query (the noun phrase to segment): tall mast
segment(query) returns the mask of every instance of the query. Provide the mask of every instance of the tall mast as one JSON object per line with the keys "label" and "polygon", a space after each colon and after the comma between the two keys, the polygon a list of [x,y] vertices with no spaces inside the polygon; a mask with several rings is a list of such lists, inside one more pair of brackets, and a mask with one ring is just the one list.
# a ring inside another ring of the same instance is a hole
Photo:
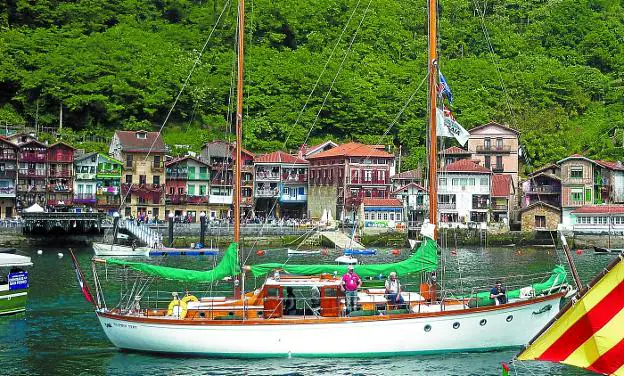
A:
{"label": "tall mast", "polygon": [[436,126],[437,104],[437,30],[437,0],[428,0],[428,40],[429,50],[428,59],[429,81],[429,132],[430,136],[429,143],[429,203],[430,223],[437,224],[437,137]]}
{"label": "tall mast", "polygon": [[[245,5],[244,0],[238,0],[239,7],[238,12],[239,16],[238,25],[238,32],[237,87],[237,102],[235,130],[236,134],[235,154],[233,202],[234,228],[234,242],[238,243],[239,257],[241,248],[240,241],[240,226],[241,186],[241,164],[242,134],[243,105],[243,83],[244,51]],[[235,287],[235,297],[240,297],[242,280],[237,276]]]}

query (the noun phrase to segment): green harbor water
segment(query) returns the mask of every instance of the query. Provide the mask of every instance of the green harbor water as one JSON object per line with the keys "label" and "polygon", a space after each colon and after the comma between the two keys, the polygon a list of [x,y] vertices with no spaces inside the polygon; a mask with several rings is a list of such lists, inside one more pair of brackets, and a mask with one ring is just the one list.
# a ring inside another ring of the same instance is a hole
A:
{"label": "green harbor water", "polygon": [[[19,253],[32,257],[34,265],[30,270],[30,290],[27,311],[19,315],[0,317],[0,375],[277,375],[501,375],[501,362],[509,362],[518,351],[512,350],[477,353],[460,353],[437,355],[382,358],[348,359],[273,359],[251,360],[174,357],[119,351],[107,340],[90,306],[83,298],[78,287],[67,248],[60,245],[51,245],[39,256],[36,249],[21,249]],[[478,277],[489,277],[547,272],[560,261],[562,255],[549,248],[460,248],[453,251],[445,249],[443,256],[446,260],[447,278],[455,278],[460,274],[465,281]],[[590,375],[585,371],[561,365],[538,362],[524,362],[513,365],[511,375]],[[586,251],[573,254],[582,279],[587,282],[607,264],[612,257]],[[215,260],[207,256],[194,257],[190,256],[158,260],[163,263],[198,269],[210,268]],[[286,260],[286,250],[268,250],[263,257],[252,252],[246,263]],[[386,250],[375,256],[358,256],[365,262],[386,262],[407,258],[408,252],[404,250],[396,257]],[[93,254],[89,247],[75,250],[86,275],[90,279],[90,260]],[[337,254],[299,258],[297,263],[332,262]],[[401,337],[402,333],[388,333],[388,340]],[[58,252],[65,254],[59,259]]]}

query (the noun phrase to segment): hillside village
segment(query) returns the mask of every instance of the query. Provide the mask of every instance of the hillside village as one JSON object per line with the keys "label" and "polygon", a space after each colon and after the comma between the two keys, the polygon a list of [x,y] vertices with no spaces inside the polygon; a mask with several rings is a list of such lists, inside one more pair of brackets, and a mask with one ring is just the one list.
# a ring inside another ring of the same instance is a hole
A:
{"label": "hillside village", "polygon": [[[169,156],[167,146],[157,132],[139,131],[116,131],[111,141],[108,155],[78,150],[63,142],[48,144],[38,141],[34,134],[20,133],[0,138],[0,217],[5,218],[19,217],[22,211],[36,204],[50,212],[104,212],[112,215],[121,207],[121,215],[144,222],[162,221],[171,214],[180,222],[196,222],[202,212],[212,221],[222,222],[231,220],[233,199],[232,190],[234,145],[228,142],[216,140],[205,144],[200,152],[176,157]],[[440,151],[440,168],[438,175],[439,222],[441,227],[531,231],[556,230],[559,223],[569,230],[583,233],[624,231],[624,167],[621,162],[594,160],[575,154],[533,171],[525,180],[519,177],[519,132],[507,126],[491,122],[471,129],[466,149],[453,146]],[[339,144],[330,140],[315,146],[302,146],[296,154],[280,151],[259,155],[242,149],[242,216],[246,222],[289,222],[298,223],[333,218],[349,224],[358,223],[365,232],[416,229],[420,227],[428,210],[426,172],[421,168],[397,173],[399,158],[386,150],[385,145],[366,145],[355,142]]]}

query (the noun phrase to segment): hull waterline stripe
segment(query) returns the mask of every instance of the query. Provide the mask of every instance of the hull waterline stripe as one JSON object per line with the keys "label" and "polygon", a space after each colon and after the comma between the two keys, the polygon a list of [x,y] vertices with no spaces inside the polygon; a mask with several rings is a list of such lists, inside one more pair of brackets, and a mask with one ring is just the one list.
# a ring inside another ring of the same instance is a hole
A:
{"label": "hull waterline stripe", "polygon": [[[624,336],[624,310],[622,310],[616,315],[610,321],[593,335],[582,345],[574,351],[571,355],[567,357],[563,363],[574,365],[583,368],[587,368],[595,362],[612,348],[618,344]],[[624,360],[624,353],[621,358]]]}
{"label": "hull waterline stripe", "polygon": [[[560,361],[564,360],[610,321],[624,308],[624,299],[620,299],[624,294],[624,281],[613,289],[595,306],[581,317],[572,325],[568,326],[566,331],[541,355],[538,358],[539,360]],[[576,308],[582,311],[581,300]],[[566,322],[565,318],[562,317],[558,322]],[[609,286],[602,286],[603,288]]]}
{"label": "hull waterline stripe", "polygon": [[533,360],[538,358],[561,337],[564,333],[590,310],[602,301],[615,285],[619,284],[624,278],[624,262],[620,262],[582,297],[582,301],[583,307],[577,306],[579,303],[572,307],[566,312],[545,332],[528,348],[523,351],[518,357],[519,360]]}

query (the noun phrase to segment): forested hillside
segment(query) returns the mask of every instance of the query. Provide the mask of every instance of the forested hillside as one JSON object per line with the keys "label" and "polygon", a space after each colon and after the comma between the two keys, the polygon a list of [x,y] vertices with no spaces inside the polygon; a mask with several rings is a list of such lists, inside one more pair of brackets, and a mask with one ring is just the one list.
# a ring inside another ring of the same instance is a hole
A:
{"label": "forested hillside", "polygon": [[[166,128],[166,142],[199,146],[201,142],[223,136],[228,127],[236,22],[236,5],[224,0],[10,0],[0,2],[0,120],[13,123],[57,125],[62,102],[67,138],[79,133],[110,135],[114,129],[158,128],[162,123],[214,25],[218,25],[176,106]],[[466,129],[493,120],[509,124],[523,132],[521,140],[533,166],[545,164],[577,151],[601,159],[624,158],[624,8],[617,0],[440,0],[440,65],[456,97],[452,112]],[[376,143],[423,80],[426,68],[426,1],[374,0],[301,0],[297,1],[247,0],[245,95],[245,146],[258,151],[298,147],[312,130],[307,144],[329,137]],[[404,167],[410,167],[422,156],[425,133],[426,94],[424,85],[387,135],[410,153]],[[327,68],[297,124],[297,118],[327,61]],[[318,111],[335,76],[335,84],[322,110]],[[352,19],[335,51],[334,46],[351,15]]]}

